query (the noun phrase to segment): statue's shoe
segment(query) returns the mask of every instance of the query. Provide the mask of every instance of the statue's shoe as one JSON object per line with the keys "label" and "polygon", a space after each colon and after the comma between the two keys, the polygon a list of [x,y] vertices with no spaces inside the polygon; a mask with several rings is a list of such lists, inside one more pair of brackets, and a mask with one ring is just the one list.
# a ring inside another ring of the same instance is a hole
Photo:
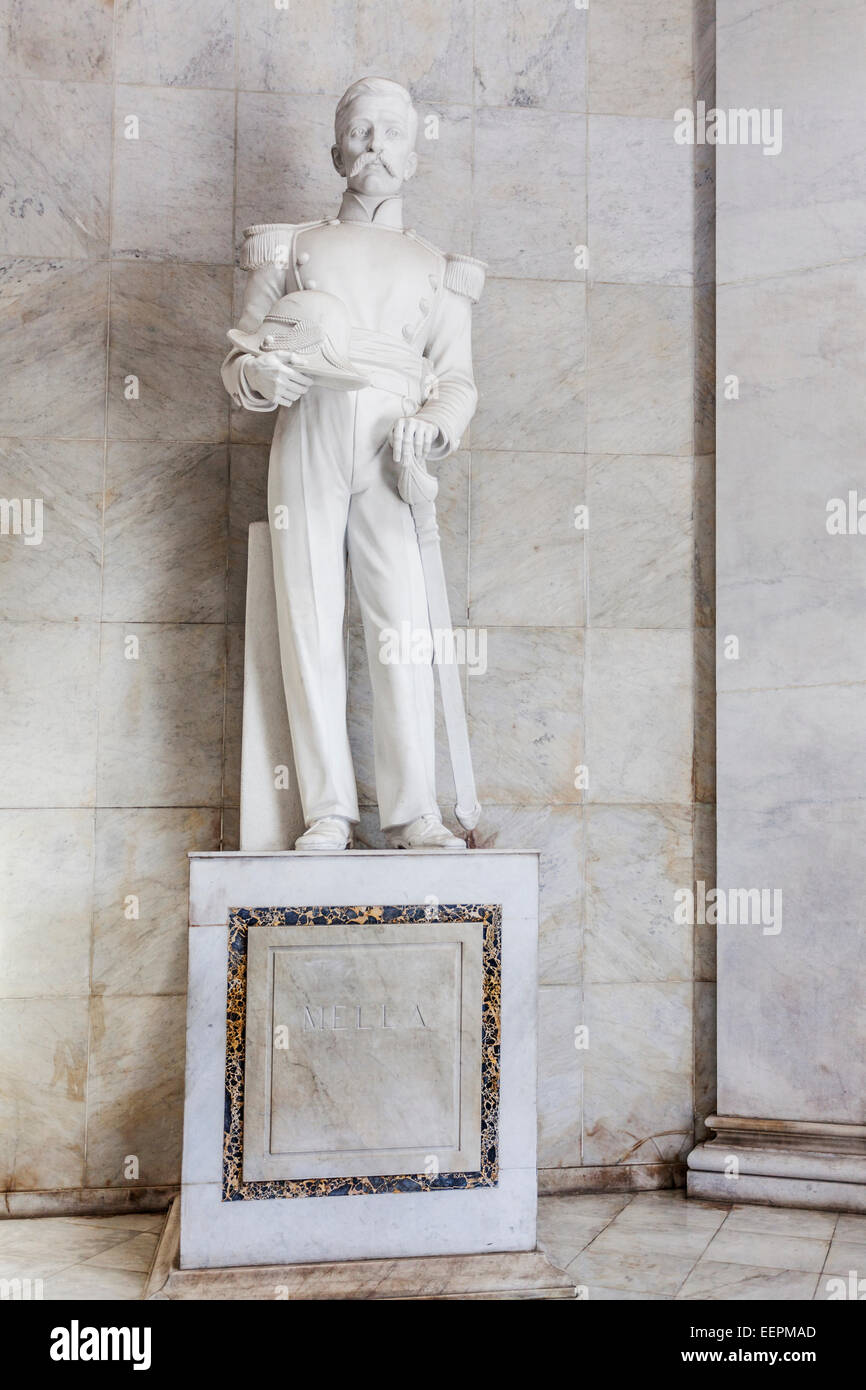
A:
{"label": "statue's shoe", "polygon": [[295,842],[295,850],[331,852],[348,850],[351,838],[351,826],[349,821],[341,817],[324,817],[315,821]]}
{"label": "statue's shoe", "polygon": [[432,814],[420,817],[407,825],[389,832],[387,838],[389,847],[397,849],[426,849],[465,850],[467,846],[464,840],[455,836],[444,826],[439,818]]}

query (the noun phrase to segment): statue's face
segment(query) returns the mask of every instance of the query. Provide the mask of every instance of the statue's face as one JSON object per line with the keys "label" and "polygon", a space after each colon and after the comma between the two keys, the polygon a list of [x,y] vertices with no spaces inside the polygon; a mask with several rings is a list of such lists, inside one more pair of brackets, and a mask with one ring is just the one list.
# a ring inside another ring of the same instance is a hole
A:
{"label": "statue's face", "polygon": [[409,109],[400,101],[386,96],[360,95],[351,105],[332,151],[332,157],[337,171],[346,178],[348,188],[358,193],[386,196],[398,193],[404,181],[412,177],[417,167],[417,156],[414,151]]}

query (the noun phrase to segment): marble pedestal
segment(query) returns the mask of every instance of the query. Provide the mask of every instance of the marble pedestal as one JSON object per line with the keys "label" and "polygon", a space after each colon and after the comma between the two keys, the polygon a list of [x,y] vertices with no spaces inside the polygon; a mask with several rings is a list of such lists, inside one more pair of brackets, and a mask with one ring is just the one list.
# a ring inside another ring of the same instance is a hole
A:
{"label": "marble pedestal", "polygon": [[341,854],[257,853],[191,855],[187,1059],[179,1266],[180,1271],[536,1251],[536,1096],[537,856],[534,852],[358,852]]}

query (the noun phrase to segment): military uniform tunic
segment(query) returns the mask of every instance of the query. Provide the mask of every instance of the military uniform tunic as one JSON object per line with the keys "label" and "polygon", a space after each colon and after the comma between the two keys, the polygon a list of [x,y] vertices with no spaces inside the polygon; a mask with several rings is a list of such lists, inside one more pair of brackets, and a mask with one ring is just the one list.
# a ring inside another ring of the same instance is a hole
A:
{"label": "military uniform tunic", "polygon": [[278,298],[297,289],[315,289],[335,295],[347,306],[352,327],[349,357],[368,374],[371,384],[359,391],[339,392],[314,385],[291,408],[270,404],[248,387],[244,371],[247,355],[235,348],[223,363],[223,381],[236,403],[253,411],[278,411],[270,457],[268,496],[282,669],[296,769],[306,824],[333,814],[357,822],[358,804],[347,730],[344,642],[345,561],[347,552],[363,622],[372,685],[376,787],[382,827],[386,830],[439,811],[435,792],[433,675],[430,664],[385,664],[379,659],[384,633],[429,633],[424,581],[411,510],[399,495],[389,433],[398,417],[416,415],[439,430],[430,457],[440,460],[457,448],[477,402],[471,359],[471,309],[483,287],[483,264],[468,257],[446,255],[401,226],[402,198],[383,199],[371,217],[363,201],[347,191],[338,218],[309,224],[266,224],[247,231],[241,263],[249,271],[240,330],[254,332]]}

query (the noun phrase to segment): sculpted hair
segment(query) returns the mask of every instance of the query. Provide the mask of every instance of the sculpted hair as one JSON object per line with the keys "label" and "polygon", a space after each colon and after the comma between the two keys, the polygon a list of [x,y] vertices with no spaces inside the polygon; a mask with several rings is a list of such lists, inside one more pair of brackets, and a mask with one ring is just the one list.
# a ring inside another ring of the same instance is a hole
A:
{"label": "sculpted hair", "polygon": [[379,77],[367,77],[357,81],[348,88],[339,101],[335,114],[335,138],[339,142],[341,132],[347,120],[351,106],[356,99],[364,95],[390,96],[397,99],[406,107],[410,134],[413,144],[417,133],[418,116],[410,94],[403,86],[393,80]]}

